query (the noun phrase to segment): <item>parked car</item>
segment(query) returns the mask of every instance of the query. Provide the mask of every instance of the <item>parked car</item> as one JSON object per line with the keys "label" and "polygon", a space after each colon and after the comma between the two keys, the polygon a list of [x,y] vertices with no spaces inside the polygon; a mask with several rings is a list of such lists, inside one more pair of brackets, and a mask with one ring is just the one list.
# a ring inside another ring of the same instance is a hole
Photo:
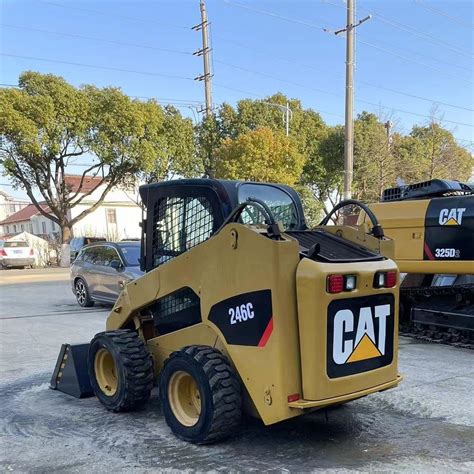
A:
{"label": "parked car", "polygon": [[114,243],[108,242],[91,244],[82,248],[71,267],[71,283],[73,292],[79,305],[83,307],[93,306],[95,302],[114,303],[123,287],[131,281],[144,274],[140,269],[140,242],[129,241]]}
{"label": "parked car", "polygon": [[9,241],[4,241],[2,246],[0,249],[0,266],[4,268],[13,267],[32,267],[35,263],[35,256],[33,248],[30,247],[26,241]]}
{"label": "parked car", "polygon": [[79,237],[73,238],[70,242],[70,263],[74,262],[79,252],[85,245],[89,245],[95,242],[105,242],[107,239],[100,237]]}

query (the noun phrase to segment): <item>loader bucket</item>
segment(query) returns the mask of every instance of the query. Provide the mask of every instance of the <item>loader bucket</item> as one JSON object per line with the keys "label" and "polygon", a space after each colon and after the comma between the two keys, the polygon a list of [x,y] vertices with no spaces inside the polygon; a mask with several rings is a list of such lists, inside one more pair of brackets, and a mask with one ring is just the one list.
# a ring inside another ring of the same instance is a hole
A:
{"label": "loader bucket", "polygon": [[50,389],[58,390],[78,398],[85,398],[94,396],[90,382],[88,372],[87,363],[89,343],[72,345],[67,343],[62,345],[50,383]]}

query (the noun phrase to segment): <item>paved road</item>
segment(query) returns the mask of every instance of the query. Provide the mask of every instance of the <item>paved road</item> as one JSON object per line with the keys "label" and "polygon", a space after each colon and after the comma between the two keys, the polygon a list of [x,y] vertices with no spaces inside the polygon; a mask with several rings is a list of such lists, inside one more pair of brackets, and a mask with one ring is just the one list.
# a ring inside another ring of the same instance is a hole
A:
{"label": "paved road", "polygon": [[249,471],[379,470],[419,472],[474,471],[474,454],[473,352],[439,345],[431,345],[403,338],[400,348],[400,369],[406,379],[398,389],[374,395],[326,412],[319,412],[265,428],[259,422],[248,420],[235,438],[218,445],[197,447],[178,441],[165,426],[156,392],[145,410],[132,414],[113,414],[106,412],[95,398],[78,400],[48,389],[48,384],[61,342],[86,342],[97,332],[103,330],[108,308],[81,309],[75,303],[68,283],[68,273],[62,270],[20,271],[0,271],[0,470],[23,472],[150,472],[158,470]]}

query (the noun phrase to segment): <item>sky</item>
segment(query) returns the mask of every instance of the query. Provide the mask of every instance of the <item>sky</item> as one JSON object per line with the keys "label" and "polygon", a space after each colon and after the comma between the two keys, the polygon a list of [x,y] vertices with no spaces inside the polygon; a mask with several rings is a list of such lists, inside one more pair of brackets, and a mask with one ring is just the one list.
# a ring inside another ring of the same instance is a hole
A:
{"label": "sky", "polygon": [[[15,85],[22,70],[32,70],[59,75],[76,86],[87,83],[99,86],[117,86],[131,96],[157,99],[163,103],[174,103],[185,115],[197,120],[204,100],[204,84],[193,79],[202,73],[202,58],[191,54],[201,47],[201,33],[190,28],[200,23],[199,0],[149,1],[70,0],[0,0],[0,84]],[[463,146],[474,151],[474,45],[474,3],[470,0],[357,0],[357,19],[372,17],[356,28],[355,112],[370,111],[392,120],[397,131],[407,134],[414,124],[426,124],[433,110]],[[215,106],[225,101],[233,104],[241,98],[260,98],[280,92],[301,100],[304,107],[319,111],[326,123],[332,125],[344,123],[345,41],[343,35],[335,36],[333,31],[345,27],[346,7],[344,0],[266,0],[207,0],[208,17],[211,24],[213,75],[213,99]],[[0,189],[17,196],[23,195],[8,186],[8,179],[0,176]]]}

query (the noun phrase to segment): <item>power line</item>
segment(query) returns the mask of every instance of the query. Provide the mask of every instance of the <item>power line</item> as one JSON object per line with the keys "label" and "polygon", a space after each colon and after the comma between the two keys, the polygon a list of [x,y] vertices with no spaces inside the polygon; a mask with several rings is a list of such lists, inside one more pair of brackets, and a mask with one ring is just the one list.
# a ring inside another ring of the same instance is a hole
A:
{"label": "power line", "polygon": [[[300,66],[306,68],[327,73],[336,77],[343,77],[341,73],[336,73],[330,69],[322,68],[302,63],[289,58],[287,58],[273,54],[273,52],[256,49],[251,46],[230,40],[220,35],[214,35],[224,41],[228,42],[246,50],[253,51],[263,55],[272,60],[276,59],[295,64]],[[387,91],[401,95],[429,102],[451,107],[458,109],[470,111],[474,111],[474,109],[442,101],[421,96],[411,93],[376,84],[359,79],[358,83],[371,87]]]}
{"label": "power line", "polygon": [[[258,9],[245,5],[233,2],[229,0],[223,0],[225,4],[275,18],[288,22],[299,24],[325,32],[326,28],[315,23],[300,20],[280,15],[276,13]],[[411,62],[430,69],[435,70],[439,73],[450,77],[472,83],[472,81],[447,72],[444,70],[428,64],[407,57],[373,44],[367,41],[358,39],[358,42],[392,55],[397,57],[403,60]],[[328,4],[338,6],[343,6],[327,2]]]}
{"label": "power line", "polygon": [[463,55],[472,59],[473,55],[470,51],[464,49],[440,39],[432,35],[405,24],[392,19],[386,16],[368,9],[369,8],[359,6],[359,9],[369,12],[371,12],[374,18],[395,28],[402,30],[433,43],[439,46],[442,46],[458,54]]}
{"label": "power line", "polygon": [[[258,94],[244,90],[223,85],[222,84],[214,83],[215,86],[221,88],[245,94],[256,97],[258,99],[262,99],[266,98],[265,94]],[[317,111],[316,112],[335,116],[340,118],[344,118],[344,116],[340,114],[335,113],[323,110],[318,107]]]}
{"label": "power line", "polygon": [[[316,88],[292,81],[290,81],[268,74],[235,65],[215,59],[215,62],[232,68],[241,70],[247,72],[276,80],[285,83],[310,90],[326,94],[340,98],[342,97],[341,94]],[[360,99],[356,99],[357,102],[362,103],[395,111],[412,115],[426,118],[430,118],[430,116],[388,106],[367,101]],[[446,119],[443,119],[444,122],[464,126],[470,127],[474,127],[474,125]]]}
{"label": "power line", "polygon": [[6,24],[0,24],[0,26],[43,33],[52,34],[60,36],[83,39],[107,43],[117,45],[134,47],[159,51],[178,54],[187,55],[192,55],[192,53],[185,51],[163,48],[135,43],[124,42],[102,38],[86,36],[77,34],[60,32],[30,27],[16,25]]}
{"label": "power line", "polygon": [[[450,77],[472,83],[472,81],[466,78],[460,77],[456,75],[448,73],[444,70],[426,63],[421,62],[415,59],[410,58],[402,55],[396,52],[388,50],[387,49],[364,40],[359,39],[361,35],[358,35],[358,43],[367,45],[368,46],[382,51],[409,62],[411,62],[436,71]],[[432,58],[421,53],[415,52],[409,50],[407,51],[432,60],[440,62],[452,67],[458,67],[465,70],[471,71],[471,69],[460,66],[441,60],[437,58]],[[342,5],[328,1],[329,0],[324,0],[323,3],[345,9],[346,7]],[[367,12],[372,12],[366,8],[365,8],[361,8]],[[395,47],[386,42],[384,43],[390,46]],[[376,14],[380,17],[382,15]]]}
{"label": "power line", "polygon": [[[390,47],[398,49],[403,52],[412,54],[438,63],[443,64],[447,66],[456,68],[464,70],[472,73],[472,68],[467,67],[452,63],[444,60],[445,59],[436,58],[427,54],[400,47],[399,45],[394,45],[378,38],[377,37],[377,41]],[[358,37],[363,36],[365,37],[365,35],[359,34]],[[423,67],[425,65],[422,63]]]}
{"label": "power line", "polygon": [[285,21],[293,23],[299,24],[324,31],[324,27],[320,25],[302,20],[300,20],[284,16],[276,13],[258,9],[245,5],[237,3],[227,0],[223,0],[224,3],[235,7],[247,10],[264,15],[273,17]]}
{"label": "power line", "polygon": [[336,97],[340,97],[340,94],[333,92],[309,86],[296,82],[277,77],[270,74],[264,73],[243,67],[232,64],[222,61],[215,59],[215,63],[218,63],[229,67],[247,72],[264,77],[276,80],[280,82],[285,83],[317,92],[318,92]]}
{"label": "power line", "polygon": [[154,25],[159,25],[178,29],[191,30],[187,26],[172,24],[158,20],[152,19],[145,19],[127,16],[115,13],[108,12],[92,9],[74,6],[69,3],[57,3],[43,0],[39,0],[44,4],[51,5],[57,7],[67,8],[85,12],[90,13],[94,13],[117,18],[130,21],[142,22],[146,23],[150,23]]}
{"label": "power line", "polygon": [[443,69],[437,67],[426,63],[423,63],[419,61],[389,50],[385,48],[366,41],[364,40],[358,39],[358,43],[366,45],[397,57],[406,61],[408,61],[422,66],[431,69],[450,77],[470,83],[472,83],[472,81],[466,78],[453,74],[447,72]]}
{"label": "power line", "polygon": [[457,24],[470,29],[474,29],[474,26],[465,22],[461,19],[457,17],[450,15],[445,12],[425,3],[423,0],[415,0],[415,4],[416,3],[421,6],[427,10],[444,17],[448,19],[450,21]]}
{"label": "power line", "polygon": [[0,52],[1,56],[40,61],[54,63],[84,67],[130,73],[152,76],[164,77],[172,79],[177,79],[194,81],[194,79],[190,77],[181,76],[155,72],[134,70],[114,67],[106,66],[93,65],[89,64],[58,60],[54,59],[29,56],[18,55]]}

